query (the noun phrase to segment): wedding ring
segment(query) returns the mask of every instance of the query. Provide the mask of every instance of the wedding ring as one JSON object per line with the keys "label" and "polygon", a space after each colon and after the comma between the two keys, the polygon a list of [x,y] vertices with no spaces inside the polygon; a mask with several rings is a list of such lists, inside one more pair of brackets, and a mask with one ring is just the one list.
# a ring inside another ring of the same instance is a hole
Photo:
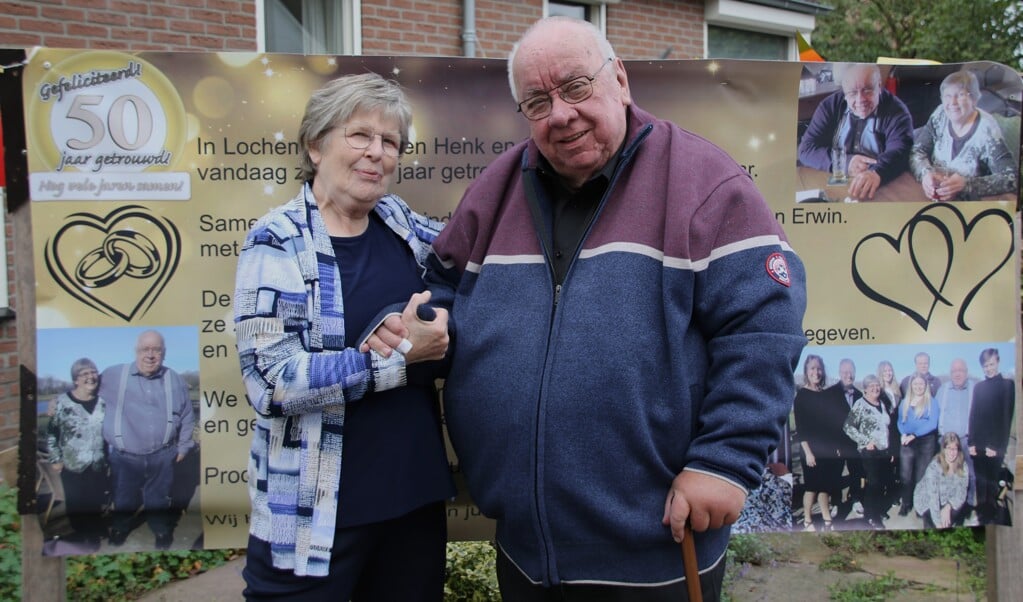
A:
{"label": "wedding ring", "polygon": [[413,344],[407,338],[403,338],[396,348],[397,351],[404,355],[406,355],[410,352],[413,347]]}

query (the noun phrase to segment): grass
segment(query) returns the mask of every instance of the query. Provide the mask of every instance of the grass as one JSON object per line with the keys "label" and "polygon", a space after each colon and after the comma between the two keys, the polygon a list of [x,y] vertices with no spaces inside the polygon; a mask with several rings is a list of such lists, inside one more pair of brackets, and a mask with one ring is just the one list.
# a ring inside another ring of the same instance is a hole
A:
{"label": "grass", "polygon": [[858,581],[850,584],[842,582],[829,587],[830,599],[839,602],[882,602],[888,599],[890,594],[904,589],[909,585],[907,581],[897,578],[890,571],[887,575],[864,581]]}
{"label": "grass", "polygon": [[[955,560],[958,567],[965,567],[965,586],[978,598],[986,595],[985,531],[980,528],[957,528],[941,530],[848,532],[823,536],[822,541],[832,550],[832,554],[821,564],[819,568],[848,572],[860,570],[855,564],[855,556],[880,553],[890,556],[908,556],[925,560],[933,558],[945,558]],[[890,574],[870,581],[851,584],[840,584],[831,589],[832,599],[844,601],[855,600],[885,600],[889,592],[904,588],[910,582],[896,579]]]}

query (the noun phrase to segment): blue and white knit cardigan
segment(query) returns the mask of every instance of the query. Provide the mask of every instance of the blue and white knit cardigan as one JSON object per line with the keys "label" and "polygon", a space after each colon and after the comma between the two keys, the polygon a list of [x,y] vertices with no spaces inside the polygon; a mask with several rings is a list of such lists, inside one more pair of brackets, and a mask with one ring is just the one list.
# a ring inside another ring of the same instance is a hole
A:
{"label": "blue and white knit cardigan", "polygon": [[[252,509],[250,534],[271,544],[274,566],[301,575],[327,575],[335,527],[342,453],[342,430],[346,401],[359,399],[368,393],[405,385],[405,358],[397,353],[386,359],[374,352],[364,353],[344,346],[343,298],[339,272],[328,233],[308,183],[295,198],[261,218],[249,232],[239,256],[234,301],[234,320],[242,375],[248,399],[258,415],[251,446],[248,473]],[[409,246],[422,266],[442,225],[412,212],[398,196],[382,196],[374,210]]]}

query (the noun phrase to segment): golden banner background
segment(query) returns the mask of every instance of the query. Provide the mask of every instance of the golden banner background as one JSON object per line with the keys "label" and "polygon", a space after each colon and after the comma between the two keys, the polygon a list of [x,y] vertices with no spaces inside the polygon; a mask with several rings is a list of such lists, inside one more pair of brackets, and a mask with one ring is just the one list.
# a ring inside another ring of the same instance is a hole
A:
{"label": "golden banner background", "polygon": [[[307,97],[327,80],[345,73],[373,71],[392,77],[405,86],[414,108],[413,152],[402,157],[394,190],[420,212],[444,219],[454,209],[466,185],[494,156],[529,133],[509,94],[504,61],[454,58],[344,57],[255,54],[124,53],[41,48],[34,52],[23,76],[31,183],[40,377],[66,378],[69,357],[90,356],[99,364],[132,361],[130,344],[141,327],[169,332],[167,365],[181,372],[195,371],[202,457],[200,494],[192,526],[202,532],[198,545],[211,548],[244,546],[248,500],[244,481],[251,413],[241,388],[232,332],[231,300],[237,251],[252,220],[297,193],[295,136]],[[1018,270],[1013,233],[1016,203],[1008,200],[940,205],[913,202],[795,203],[796,193],[805,188],[797,174],[797,136],[813,96],[805,64],[781,62],[696,60],[626,62],[635,103],[719,144],[749,171],[806,264],[810,297],[805,324],[814,352],[899,355],[901,364],[911,363],[913,350],[1003,345],[1002,372],[1015,372],[1015,335],[1018,319]],[[463,495],[449,506],[452,539],[489,537],[490,527]],[[898,67],[908,97],[961,66]],[[109,258],[118,247],[138,258],[118,267]],[[1022,84],[1013,72],[1017,106]],[[133,165],[125,156],[150,164]]]}

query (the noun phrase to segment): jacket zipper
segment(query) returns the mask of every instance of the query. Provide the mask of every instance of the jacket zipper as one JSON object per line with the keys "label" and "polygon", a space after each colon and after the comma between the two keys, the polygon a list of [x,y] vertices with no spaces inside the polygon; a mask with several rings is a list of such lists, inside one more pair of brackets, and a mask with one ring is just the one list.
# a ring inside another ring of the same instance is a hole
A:
{"label": "jacket zipper", "polygon": [[[546,383],[555,320],[564,284],[555,282],[555,273],[549,250],[545,242],[544,237],[540,236],[540,244],[553,285],[553,296],[545,350],[544,366],[536,406],[536,428],[534,439],[538,452],[537,466],[534,466],[534,502],[537,514],[537,525],[542,539],[541,544],[544,550],[546,578],[544,582],[552,585],[555,571],[552,562],[553,554],[549,535],[546,529],[541,510],[541,480],[539,462],[541,434],[541,412],[545,395]],[[574,252],[573,258],[566,271],[564,281],[566,282],[586,240],[594,224],[601,213],[614,187],[623,168],[629,163],[635,150],[642,141],[653,129],[653,125],[647,125],[640,132],[633,143],[624,150],[618,164],[593,216],[588,224]]]}

